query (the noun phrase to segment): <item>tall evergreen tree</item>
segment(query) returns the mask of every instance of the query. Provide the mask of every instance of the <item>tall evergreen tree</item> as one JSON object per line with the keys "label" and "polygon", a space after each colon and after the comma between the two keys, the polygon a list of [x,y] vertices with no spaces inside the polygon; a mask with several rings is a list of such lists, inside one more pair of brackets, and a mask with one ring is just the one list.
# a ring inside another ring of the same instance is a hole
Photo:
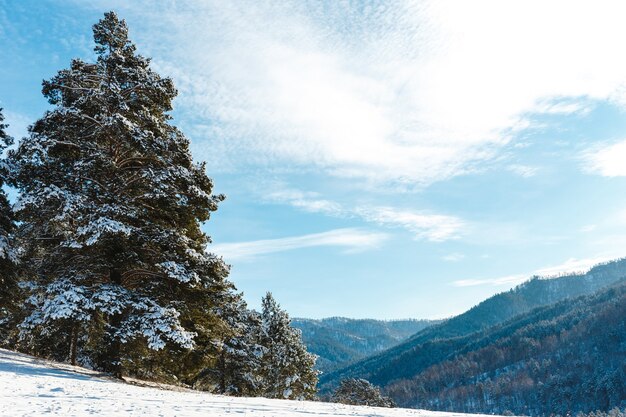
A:
{"label": "tall evergreen tree", "polygon": [[299,399],[311,399],[315,396],[318,377],[318,372],[314,369],[316,357],[308,352],[301,338],[301,330],[291,327],[289,317],[286,311],[282,310],[269,291],[262,301],[261,324],[261,344],[266,349],[262,359],[261,374],[264,382],[263,395],[270,398]]}
{"label": "tall evergreen tree", "polygon": [[43,94],[54,107],[30,128],[30,133],[10,155],[16,168],[15,177],[21,193],[16,209],[22,234],[26,238],[31,270],[28,316],[21,325],[23,336],[57,332],[68,335],[69,357],[74,363],[78,341],[84,340],[105,347],[98,360],[102,366],[120,377],[126,345],[139,343],[154,351],[169,346],[192,348],[195,334],[188,325],[191,315],[211,305],[211,291],[225,283],[228,270],[222,260],[205,252],[209,239],[199,228],[224,197],[212,194],[213,183],[205,173],[205,165],[192,162],[188,140],[170,121],[169,112],[177,92],[171,79],[161,77],[150,68],[150,60],[136,53],[125,22],[109,11],[93,28],[97,61],[91,64],[75,58],[69,67],[43,83]]}
{"label": "tall evergreen tree", "polygon": [[13,143],[13,138],[6,133],[7,125],[3,123],[4,117],[0,107],[0,343],[6,339],[6,335],[8,328],[10,315],[15,306],[15,302],[18,289],[16,284],[15,265],[16,258],[15,249],[11,243],[11,236],[14,230],[14,217],[7,196],[2,187],[6,184],[9,174],[9,166],[2,156],[6,148]]}

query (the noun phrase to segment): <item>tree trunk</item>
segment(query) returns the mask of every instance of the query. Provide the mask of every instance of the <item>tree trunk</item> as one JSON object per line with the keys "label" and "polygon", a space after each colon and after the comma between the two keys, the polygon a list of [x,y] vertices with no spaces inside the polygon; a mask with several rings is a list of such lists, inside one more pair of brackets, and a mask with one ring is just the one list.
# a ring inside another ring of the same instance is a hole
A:
{"label": "tree trunk", "polygon": [[219,391],[222,395],[226,393],[226,364],[225,351],[223,348],[220,354],[219,364],[220,374],[219,387]]}
{"label": "tree trunk", "polygon": [[78,324],[73,324],[72,326],[70,338],[70,361],[71,365],[76,365],[77,350],[78,328]]}
{"label": "tree trunk", "polygon": [[[122,313],[109,315],[109,339],[107,364],[108,370],[115,378],[122,379],[121,350],[121,343],[117,337],[115,337],[115,333],[120,327],[122,320]],[[121,273],[118,269],[112,268],[110,270],[110,279],[113,284],[122,285],[122,277]]]}

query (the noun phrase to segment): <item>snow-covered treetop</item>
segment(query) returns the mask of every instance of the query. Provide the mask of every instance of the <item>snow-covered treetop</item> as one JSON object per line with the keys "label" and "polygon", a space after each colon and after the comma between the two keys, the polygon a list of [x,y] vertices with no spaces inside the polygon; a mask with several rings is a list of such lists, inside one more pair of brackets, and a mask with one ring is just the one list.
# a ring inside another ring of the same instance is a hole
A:
{"label": "snow-covered treetop", "polygon": [[131,55],[135,53],[135,47],[128,38],[128,28],[125,21],[118,18],[115,12],[111,11],[104,14],[105,18],[93,26],[94,40],[96,44],[95,51],[100,55],[108,53],[112,51],[121,52]]}
{"label": "snow-covered treetop", "polygon": [[180,281],[197,283],[206,272],[197,268],[228,271],[215,257],[204,255],[208,239],[200,230],[200,223],[206,221],[224,196],[212,194],[213,183],[205,173],[205,165],[193,163],[189,148],[189,140],[175,127],[168,124],[172,100],[177,94],[171,79],[161,77],[150,68],[148,59],[136,54],[134,45],[129,41],[126,23],[111,12],[93,28],[98,60],[94,65],[75,59],[69,67],[43,83],[43,94],[55,107],[33,125],[30,136],[23,141],[13,156],[17,166],[16,175],[23,192],[15,209],[26,218],[37,216],[36,222],[48,222],[58,230],[63,230],[61,247],[72,248],[110,246],[111,239],[118,241],[122,258],[132,258],[141,268]]}

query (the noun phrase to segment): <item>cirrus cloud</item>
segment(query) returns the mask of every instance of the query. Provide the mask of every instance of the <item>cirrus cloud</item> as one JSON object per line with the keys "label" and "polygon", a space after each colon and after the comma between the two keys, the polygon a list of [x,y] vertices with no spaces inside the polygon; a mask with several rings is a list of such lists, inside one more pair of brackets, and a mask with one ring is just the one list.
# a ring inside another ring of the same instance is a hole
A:
{"label": "cirrus cloud", "polygon": [[344,253],[356,253],[377,248],[389,237],[385,233],[371,232],[349,228],[345,228],[319,233],[275,239],[267,239],[252,241],[216,244],[210,246],[209,251],[223,257],[228,261],[247,259],[267,254],[306,248],[327,246],[344,248]]}
{"label": "cirrus cloud", "polygon": [[293,189],[284,188],[277,191],[271,192],[265,197],[267,201],[286,204],[304,211],[323,214],[335,217],[352,218],[356,217],[370,223],[389,228],[400,228],[411,232],[416,240],[426,240],[432,242],[442,242],[459,238],[468,228],[468,224],[459,217],[387,206],[367,205],[359,205],[355,207],[345,207],[336,202],[321,198],[317,192],[305,192]]}
{"label": "cirrus cloud", "polygon": [[[328,1],[225,2],[197,0],[160,4],[158,12],[150,1],[120,2],[108,0],[99,4],[114,5],[132,22],[133,34],[161,70],[173,76],[181,92],[178,105],[194,114],[185,121],[197,149],[214,169],[230,170],[253,166],[272,167],[313,167],[331,175],[355,178],[367,181],[427,184],[475,170],[480,162],[493,157],[517,130],[527,127],[526,113],[581,113],[590,99],[626,103],[626,55],[619,54],[626,31],[622,18],[625,6],[617,2],[530,1],[514,3],[489,0],[470,2],[444,1],[401,1],[390,4],[366,1],[358,4]],[[556,97],[560,105],[548,104]]]}
{"label": "cirrus cloud", "polygon": [[546,279],[560,276],[568,274],[582,273],[586,273],[594,266],[599,264],[617,258],[614,256],[599,256],[592,258],[585,258],[581,259],[575,258],[571,258],[560,264],[539,268],[531,273],[523,274],[517,274],[501,277],[482,279],[466,279],[453,281],[451,285],[457,287],[464,287],[490,285],[490,286],[513,285],[521,283],[527,280],[532,276],[538,276]]}

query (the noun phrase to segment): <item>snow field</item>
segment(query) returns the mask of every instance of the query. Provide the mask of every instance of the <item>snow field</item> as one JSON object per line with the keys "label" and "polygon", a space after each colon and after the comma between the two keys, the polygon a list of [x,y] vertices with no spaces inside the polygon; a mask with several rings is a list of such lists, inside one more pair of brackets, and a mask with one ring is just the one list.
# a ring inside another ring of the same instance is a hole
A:
{"label": "snow field", "polygon": [[141,383],[154,386],[137,386],[141,381],[120,382],[83,368],[40,360],[27,355],[0,349],[0,416],[5,417],[58,415],[63,416],[189,416],[270,416],[274,417],[295,416],[360,416],[377,417],[408,416],[431,417],[472,417],[465,414],[444,413],[416,410],[350,406],[338,404],[304,401],[274,400],[262,398],[244,398],[221,396],[169,386],[159,388],[157,384]]}

